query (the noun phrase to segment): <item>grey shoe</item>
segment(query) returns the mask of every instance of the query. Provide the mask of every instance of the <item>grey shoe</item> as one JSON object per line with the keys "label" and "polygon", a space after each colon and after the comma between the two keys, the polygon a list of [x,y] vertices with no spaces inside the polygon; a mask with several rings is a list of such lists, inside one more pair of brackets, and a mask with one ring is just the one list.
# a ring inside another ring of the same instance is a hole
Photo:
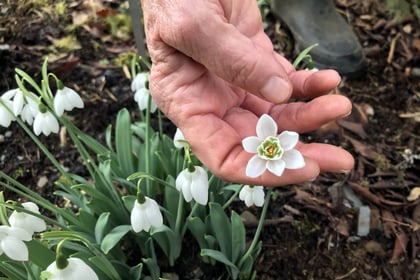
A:
{"label": "grey shoe", "polygon": [[315,43],[319,45],[310,51],[315,67],[321,69],[334,69],[344,76],[352,77],[360,75],[364,66],[365,58],[363,49],[351,27],[337,11],[332,0],[272,0],[272,12],[284,22],[290,30],[294,38],[297,51],[301,51]]}

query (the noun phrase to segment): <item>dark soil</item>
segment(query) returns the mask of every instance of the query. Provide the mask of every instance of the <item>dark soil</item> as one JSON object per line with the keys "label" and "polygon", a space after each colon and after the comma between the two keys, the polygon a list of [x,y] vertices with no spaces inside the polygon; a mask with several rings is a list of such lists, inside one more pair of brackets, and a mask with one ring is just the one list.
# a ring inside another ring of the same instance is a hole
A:
{"label": "dark soil", "polygon": [[[275,200],[271,203],[267,221],[262,234],[263,250],[256,264],[258,279],[420,279],[419,255],[420,245],[420,200],[407,200],[412,188],[420,187],[419,147],[420,55],[420,21],[412,14],[404,16],[397,22],[381,1],[375,0],[362,1],[336,0],[337,8],[353,27],[367,54],[367,67],[361,77],[353,80],[344,79],[338,93],[349,97],[354,103],[354,113],[344,120],[327,125],[318,131],[304,135],[304,141],[323,141],[342,146],[352,152],[356,160],[355,170],[345,175],[323,174],[314,182],[277,189]],[[106,20],[107,16],[125,15],[127,3],[113,0],[95,1],[67,0],[67,12],[61,15],[52,9],[58,5],[41,6],[37,1],[1,1],[0,6],[0,94],[11,88],[15,88],[14,73],[15,66],[21,68],[38,80],[43,57],[49,55],[49,67],[66,85],[75,89],[82,95],[87,107],[73,114],[75,123],[83,130],[101,140],[106,127],[113,122],[119,109],[125,107],[132,109],[133,118],[137,118],[137,107],[132,96],[128,69],[118,66],[115,62],[135,52],[135,44],[131,33],[112,32]],[[0,127],[0,169],[54,201],[52,182],[57,178],[57,172],[47,159],[16,124],[6,129]],[[189,254],[180,260],[175,272],[183,279],[225,279],[227,275],[222,266],[206,267]],[[41,138],[65,167],[76,173],[83,175],[85,171],[75,150],[56,135]],[[296,55],[293,51],[293,41],[286,27],[269,13],[266,18],[266,30],[277,50],[292,60]],[[352,206],[358,199],[371,210],[371,232],[365,237],[357,236],[358,209]],[[61,46],[55,41],[72,34],[81,46]],[[83,14],[90,16],[90,20],[73,29],[68,27]],[[258,210],[249,208],[251,219],[247,220],[249,233],[254,232],[253,213],[258,217]],[[41,184],[40,179],[47,179],[47,184]],[[14,194],[6,193],[6,198],[11,198]],[[102,5],[93,8],[92,3]]]}

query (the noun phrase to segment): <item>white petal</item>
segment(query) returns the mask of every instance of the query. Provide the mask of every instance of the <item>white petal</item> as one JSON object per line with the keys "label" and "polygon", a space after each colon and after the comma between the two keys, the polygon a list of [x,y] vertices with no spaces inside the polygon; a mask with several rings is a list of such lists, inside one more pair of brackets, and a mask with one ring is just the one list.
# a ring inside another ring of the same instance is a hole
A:
{"label": "white petal", "polygon": [[246,174],[248,177],[255,178],[263,174],[266,168],[266,161],[262,159],[257,155],[254,155],[249,161],[246,168]]}
{"label": "white petal", "polygon": [[39,136],[42,131],[43,121],[43,114],[40,112],[35,116],[33,124],[33,128],[35,135]]}
{"label": "white petal", "polygon": [[29,232],[22,228],[16,227],[8,227],[7,232],[8,230],[8,235],[9,235],[24,241],[28,241],[32,240],[32,233]]}
{"label": "white petal", "polygon": [[20,89],[18,90],[15,95],[13,99],[13,112],[15,116],[18,116],[21,112],[23,108],[24,104],[24,96]]}
{"label": "white petal", "polygon": [[261,144],[262,140],[259,138],[255,136],[249,136],[251,137],[247,137],[242,140],[242,145],[245,151],[249,153],[257,153],[258,146]]}
{"label": "white petal", "polygon": [[250,193],[249,191],[245,197],[244,202],[247,207],[251,207],[254,203],[252,195],[252,191],[250,191]]}
{"label": "white petal", "polygon": [[258,207],[259,207],[263,206],[264,202],[265,195],[264,190],[262,186],[254,186],[252,195],[254,204]]}
{"label": "white petal", "polygon": [[202,205],[206,205],[208,201],[208,191],[209,185],[207,172],[201,167],[199,166],[195,166],[196,169],[192,177],[191,188],[191,193],[193,197],[196,202]]}
{"label": "white petal", "polygon": [[15,96],[18,91],[20,91],[20,89],[18,88],[14,88],[16,89],[11,89],[5,92],[1,97],[2,99],[6,100],[10,100]]}
{"label": "white petal", "polygon": [[28,259],[29,254],[28,249],[25,243],[21,240],[13,236],[8,236],[0,241],[0,245],[4,253],[11,259],[18,261],[27,261]]}
{"label": "white petal", "polygon": [[132,227],[135,232],[139,232],[143,230],[144,228],[145,215],[144,215],[142,207],[138,202],[137,199],[134,204],[134,206],[131,212],[130,219]]}
{"label": "white petal", "polygon": [[137,90],[134,96],[135,101],[138,103],[139,108],[141,111],[147,109],[147,106],[149,94],[148,90],[144,88]]}
{"label": "white petal", "polygon": [[[0,125],[4,127],[9,127],[12,121],[15,120],[15,116],[6,108],[5,108],[3,104],[0,103]],[[11,109],[13,105],[12,101],[8,100],[2,99],[2,102],[6,104],[4,105]]]}
{"label": "white petal", "polygon": [[286,165],[284,161],[280,159],[280,160],[267,161],[267,169],[272,173],[275,175],[280,176],[283,174],[285,168],[285,164]]}
{"label": "white petal", "polygon": [[152,98],[151,102],[151,106],[150,111],[152,113],[156,112],[156,111],[158,107],[153,98],[151,97]]}
{"label": "white petal", "polygon": [[64,112],[66,102],[64,94],[60,91],[58,91],[55,96],[54,99],[54,108],[55,112],[58,116],[62,116]]}
{"label": "white petal", "polygon": [[287,151],[293,149],[296,145],[298,143],[299,135],[298,133],[290,131],[283,131],[278,137],[278,138],[280,142],[280,146],[284,149],[282,150]]}
{"label": "white petal", "polygon": [[192,200],[191,185],[191,173],[187,170],[189,169],[185,169],[177,176],[176,181],[176,186],[177,190],[181,192],[183,195],[186,202],[190,202]]}
{"label": "white petal", "polygon": [[67,97],[68,98],[70,102],[72,107],[79,108],[81,108],[80,109],[84,107],[84,104],[82,99],[78,93],[72,89],[70,88],[65,87],[66,91]]}
{"label": "white petal", "polygon": [[271,116],[267,115],[268,114],[263,114],[258,121],[256,128],[256,132],[258,137],[263,140],[268,137],[271,136],[276,136],[277,134],[278,129],[277,125]]}
{"label": "white petal", "polygon": [[148,80],[148,74],[146,73],[138,73],[133,80],[131,84],[131,90],[134,92],[140,89],[145,88],[146,81]]}
{"label": "white petal", "polygon": [[161,212],[159,206],[156,201],[147,197],[146,198],[147,207],[146,211],[146,215],[148,219],[152,226],[157,227],[159,227],[163,225],[163,217]]}
{"label": "white petal", "polygon": [[285,167],[289,169],[296,169],[301,168],[305,166],[305,162],[303,157],[301,153],[297,150],[295,149],[291,149],[293,150],[285,151],[282,157],[282,159],[285,163]]}
{"label": "white petal", "polygon": [[241,190],[239,194],[239,196],[240,200],[244,201],[247,195],[250,191],[250,186],[248,185],[244,185]]}
{"label": "white petal", "polygon": [[174,136],[174,146],[179,149],[186,148],[188,147],[188,143],[186,143],[186,140],[182,132],[178,127]]}
{"label": "white petal", "polygon": [[45,128],[44,133],[47,137],[50,133],[50,132],[57,133],[59,132],[59,125],[57,120],[51,112],[47,111],[45,114],[44,119],[45,117],[44,123],[45,121]]}
{"label": "white petal", "polygon": [[98,280],[99,278],[91,267],[86,264],[82,259],[72,257],[67,259],[68,263],[67,267],[63,269],[58,269],[55,261],[47,267],[46,271],[52,275],[47,279],[52,280],[72,280],[76,279],[91,280]]}

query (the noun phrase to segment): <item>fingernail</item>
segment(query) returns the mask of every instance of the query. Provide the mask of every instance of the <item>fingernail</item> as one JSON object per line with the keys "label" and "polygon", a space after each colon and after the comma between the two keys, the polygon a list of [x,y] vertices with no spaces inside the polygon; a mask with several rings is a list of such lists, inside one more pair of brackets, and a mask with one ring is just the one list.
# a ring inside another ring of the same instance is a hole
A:
{"label": "fingernail", "polygon": [[351,170],[342,170],[338,173],[342,173],[346,175],[350,174]]}
{"label": "fingernail", "polygon": [[279,77],[275,76],[271,78],[270,78],[267,83],[263,86],[260,92],[267,100],[275,103],[279,103],[286,100],[290,97],[292,89],[290,83],[287,81]]}

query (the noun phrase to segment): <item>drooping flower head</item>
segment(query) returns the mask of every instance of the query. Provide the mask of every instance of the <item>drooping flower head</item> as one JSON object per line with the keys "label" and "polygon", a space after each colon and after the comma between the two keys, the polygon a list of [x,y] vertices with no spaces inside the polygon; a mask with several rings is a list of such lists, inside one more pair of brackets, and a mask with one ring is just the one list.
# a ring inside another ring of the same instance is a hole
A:
{"label": "drooping flower head", "polygon": [[149,231],[151,227],[159,227],[163,225],[163,217],[158,204],[156,201],[148,197],[142,197],[145,199],[141,203],[136,199],[134,206],[132,210],[130,218],[132,227],[135,232],[145,231]]}
{"label": "drooping flower head", "polygon": [[294,148],[298,142],[299,137],[298,133],[290,131],[284,131],[278,136],[278,127],[274,120],[268,115],[264,114],[259,118],[256,128],[256,132],[257,136],[246,137],[242,142],[243,147],[245,151],[256,154],[249,160],[246,169],[246,175],[250,177],[255,178],[263,174],[266,169],[277,176],[281,176],[283,173],[285,168],[292,169],[297,169],[305,166],[304,158],[300,152]]}
{"label": "drooping flower head", "polygon": [[189,146],[188,142],[186,141],[184,136],[182,132],[178,127],[177,129],[173,139],[174,145],[177,149],[188,148]]}
{"label": "drooping flower head", "polygon": [[99,280],[99,279],[94,270],[89,266],[82,260],[79,258],[71,257],[66,259],[67,265],[63,268],[59,268],[56,261],[55,261],[48,266],[46,270],[42,272],[42,278],[50,280],[72,280],[76,279],[91,280]]}
{"label": "drooping flower head", "polygon": [[206,205],[208,201],[208,191],[209,187],[208,176],[207,172],[202,167],[198,166],[194,166],[192,172],[189,167],[185,169],[176,177],[176,186],[177,190],[183,194],[185,201],[189,202],[193,199],[198,203],[202,205]]}
{"label": "drooping flower head", "polygon": [[254,205],[258,207],[262,207],[264,203],[265,194],[264,191],[263,186],[254,186],[244,185],[241,190],[239,194],[239,196],[240,200],[244,201],[244,202],[247,207],[252,207],[250,206]]}
{"label": "drooping flower head", "polygon": [[58,88],[56,94],[54,98],[54,109],[57,116],[62,116],[65,110],[66,111],[70,111],[74,109],[75,108],[84,108],[84,104],[82,99],[78,93],[72,89],[64,86],[61,82],[62,81],[57,80],[57,86]]}
{"label": "drooping flower head", "polygon": [[57,120],[54,115],[50,112],[48,111],[42,112],[40,111],[35,117],[33,124],[33,128],[34,132],[37,136],[41,134],[42,133],[47,136],[52,132],[54,133],[58,133],[59,131],[59,124]]}
{"label": "drooping flower head", "polygon": [[27,261],[29,256],[28,249],[26,245],[23,241],[29,241],[32,239],[32,235],[25,230],[21,228],[2,225],[0,227],[0,255],[4,254],[8,257],[13,260],[20,261]]}
{"label": "drooping flower head", "polygon": [[[135,100],[138,104],[140,110],[144,110],[147,108],[148,102],[150,96],[150,92],[148,87],[148,83],[149,77],[147,73],[138,73],[133,80],[131,84],[131,89],[134,93],[134,98]],[[150,112],[154,113],[157,109],[157,106],[153,99],[151,101],[151,105]]]}
{"label": "drooping flower head", "polygon": [[[12,213],[9,218],[9,222],[12,227],[16,227],[21,228],[27,231],[32,236],[34,232],[41,232],[46,230],[46,224],[44,220],[40,218],[30,214],[23,212],[19,212],[15,210]],[[37,214],[40,214],[38,206],[32,202],[25,202],[21,204],[25,209]]]}
{"label": "drooping flower head", "polygon": [[0,125],[4,127],[9,127],[11,123],[11,122],[15,120],[15,116],[8,110],[12,110],[13,106],[13,102],[9,100],[2,97],[0,97],[1,98],[0,109]]}

